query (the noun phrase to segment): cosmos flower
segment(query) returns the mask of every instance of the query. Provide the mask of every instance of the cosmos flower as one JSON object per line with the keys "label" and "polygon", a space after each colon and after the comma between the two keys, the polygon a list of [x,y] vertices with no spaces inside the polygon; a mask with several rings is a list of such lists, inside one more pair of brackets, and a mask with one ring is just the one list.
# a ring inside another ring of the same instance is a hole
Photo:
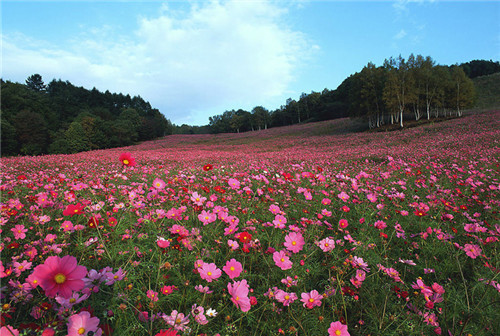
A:
{"label": "cosmos flower", "polygon": [[57,256],[49,256],[44,263],[34,268],[33,275],[39,281],[39,285],[45,290],[45,295],[49,297],[55,297],[57,294],[64,298],[69,298],[74,291],[78,291],[84,288],[85,285],[83,279],[87,273],[86,267],[77,265],[77,259],[72,256],[68,255],[61,258]]}
{"label": "cosmos flower", "polygon": [[234,258],[226,262],[225,266],[223,267],[223,271],[228,275],[230,279],[234,279],[240,275],[243,269],[241,263],[237,261]]}
{"label": "cosmos flower", "polygon": [[328,330],[328,335],[331,336],[350,336],[349,332],[347,330],[347,325],[342,324],[342,323],[338,321],[336,322],[332,322]]}
{"label": "cosmos flower", "polygon": [[135,166],[135,158],[132,157],[131,153],[127,152],[125,152],[121,154],[120,153],[119,160],[124,166],[129,166],[131,167]]}
{"label": "cosmos flower", "polygon": [[99,322],[99,318],[95,317],[91,317],[90,313],[87,311],[83,311],[78,314],[75,314],[69,317],[67,326],[68,328],[68,336],[78,336],[85,335],[83,336],[89,335],[89,332],[92,332],[94,336],[102,336],[102,329],[98,328]]}

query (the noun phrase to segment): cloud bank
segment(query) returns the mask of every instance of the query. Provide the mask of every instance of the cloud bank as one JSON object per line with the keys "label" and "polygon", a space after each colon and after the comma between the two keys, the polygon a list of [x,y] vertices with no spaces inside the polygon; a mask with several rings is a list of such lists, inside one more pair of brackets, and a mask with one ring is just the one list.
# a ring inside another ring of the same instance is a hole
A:
{"label": "cloud bank", "polygon": [[208,124],[208,116],[221,113],[226,109],[253,107],[283,100],[283,96],[294,79],[294,73],[315,48],[301,32],[290,29],[284,22],[287,10],[271,2],[230,1],[221,3],[215,1],[208,3],[194,2],[182,10],[164,5],[155,17],[138,17],[137,26],[126,35],[120,35],[110,26],[88,28],[80,34],[60,43],[54,42],[34,41],[30,37],[19,34],[2,35],[3,78],[22,81],[33,73],[40,73],[46,82],[57,77],[79,86],[140,95],[175,123]]}

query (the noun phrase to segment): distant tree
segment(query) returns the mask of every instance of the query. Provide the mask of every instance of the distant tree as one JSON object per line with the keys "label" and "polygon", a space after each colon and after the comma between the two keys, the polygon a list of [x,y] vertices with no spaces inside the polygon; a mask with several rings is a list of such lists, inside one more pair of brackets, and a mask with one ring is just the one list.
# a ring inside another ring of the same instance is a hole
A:
{"label": "distant tree", "polygon": [[268,110],[261,106],[257,106],[252,109],[252,113],[255,126],[260,130],[263,129],[267,129],[268,125],[270,121],[270,115]]}
{"label": "distant tree", "polygon": [[42,79],[42,76],[38,74],[34,74],[32,75],[26,79],[26,84],[28,88],[34,91],[41,92],[39,91],[43,91],[47,88],[46,87]]}
{"label": "distant tree", "polygon": [[377,127],[380,127],[383,122],[384,106],[382,98],[385,81],[385,72],[383,68],[377,68],[373,63],[369,62],[363,69],[360,74],[360,101],[359,105],[362,115],[368,116],[370,121],[374,120],[371,124],[375,123]]}
{"label": "distant tree", "polygon": [[474,60],[469,62],[461,64],[460,66],[464,71],[467,76],[472,79],[481,76],[489,75],[495,73],[500,72],[500,64],[497,60],[497,62],[482,60]]}
{"label": "distant tree", "polygon": [[400,56],[396,59],[390,58],[389,60],[385,60],[384,65],[387,71],[387,79],[383,94],[385,103],[390,111],[396,112],[396,121],[399,121],[400,127],[404,127],[403,118],[406,105],[411,102],[413,81],[411,77],[409,76],[408,65],[404,58]]}
{"label": "distant tree", "polygon": [[1,151],[0,155],[4,156],[9,155],[13,155],[18,153],[18,144],[16,140],[17,136],[15,127],[8,121],[2,117],[0,122],[1,130]]}
{"label": "distant tree", "polygon": [[69,153],[74,153],[86,151],[90,150],[91,146],[84,128],[80,122],[74,121],[69,126],[65,133],[65,136],[67,145],[67,149]]}
{"label": "distant tree", "polygon": [[16,115],[14,119],[14,125],[19,143],[21,153],[27,155],[39,155],[47,152],[48,141],[48,135],[46,122],[43,117],[43,116],[38,113],[32,112],[28,110],[23,110]]}
{"label": "distant tree", "polygon": [[471,79],[467,77],[465,73],[461,67],[457,66],[452,66],[450,69],[451,75],[454,85],[455,90],[456,104],[457,116],[462,116],[463,108],[467,107],[472,105],[475,96],[474,85]]}

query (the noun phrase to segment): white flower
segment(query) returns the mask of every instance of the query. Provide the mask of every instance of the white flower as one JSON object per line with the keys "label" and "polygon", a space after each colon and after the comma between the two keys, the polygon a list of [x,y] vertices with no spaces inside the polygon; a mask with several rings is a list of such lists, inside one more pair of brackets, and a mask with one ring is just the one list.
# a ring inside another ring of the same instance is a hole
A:
{"label": "white flower", "polygon": [[206,311],[206,315],[210,317],[214,317],[218,314],[215,309],[210,308]]}

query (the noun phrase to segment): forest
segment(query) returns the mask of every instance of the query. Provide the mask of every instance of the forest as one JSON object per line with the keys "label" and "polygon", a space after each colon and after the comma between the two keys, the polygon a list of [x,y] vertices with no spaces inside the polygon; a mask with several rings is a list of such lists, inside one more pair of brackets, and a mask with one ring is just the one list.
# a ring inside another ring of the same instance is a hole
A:
{"label": "forest", "polygon": [[369,129],[379,127],[385,124],[397,124],[404,128],[404,120],[450,116],[461,116],[464,110],[473,106],[476,96],[473,78],[500,72],[500,62],[476,60],[464,64],[448,66],[438,65],[431,57],[411,54],[406,60],[402,57],[386,59],[381,67],[370,62],[360,71],[348,77],[334,90],[325,89],[321,92],[302,93],[297,100],[290,98],[279,108],[271,111],[262,106],[256,106],[250,112],[243,109],[231,110],[209,117],[209,124],[204,126],[174,125],[163,115],[169,111],[160,112],[141,97],[100,91],[95,88],[89,90],[58,79],[45,84],[39,74],[31,75],[24,84],[1,80],[1,147],[3,156],[18,155],[67,154],[91,150],[126,146],[171,134],[234,133],[258,130],[301,123],[348,117],[362,119]]}
{"label": "forest", "polygon": [[[209,118],[209,128],[212,133],[243,132],[278,126],[348,117],[364,119],[370,129],[389,123],[398,123],[403,128],[405,118],[419,119],[453,115],[461,116],[464,109],[472,107],[475,101],[475,90],[472,78],[500,72],[500,62],[476,60],[458,65],[446,66],[439,65],[429,56],[425,57],[411,54],[406,60],[402,57],[385,59],[383,66],[377,66],[370,62],[360,71],[348,77],[334,90],[325,89],[321,92],[302,93],[297,101],[290,98],[279,108],[271,112],[259,105],[250,111],[240,109],[227,111]],[[193,128],[191,133],[197,133],[198,128]]]}
{"label": "forest", "polygon": [[150,103],[140,97],[99,91],[95,87],[91,90],[75,86],[68,81],[54,80],[45,85],[40,74],[34,74],[27,79],[25,84],[1,80],[1,125],[2,155],[17,155],[66,154],[91,150],[126,146],[142,141],[158,138],[172,133],[173,125],[159,110],[151,107]]}

